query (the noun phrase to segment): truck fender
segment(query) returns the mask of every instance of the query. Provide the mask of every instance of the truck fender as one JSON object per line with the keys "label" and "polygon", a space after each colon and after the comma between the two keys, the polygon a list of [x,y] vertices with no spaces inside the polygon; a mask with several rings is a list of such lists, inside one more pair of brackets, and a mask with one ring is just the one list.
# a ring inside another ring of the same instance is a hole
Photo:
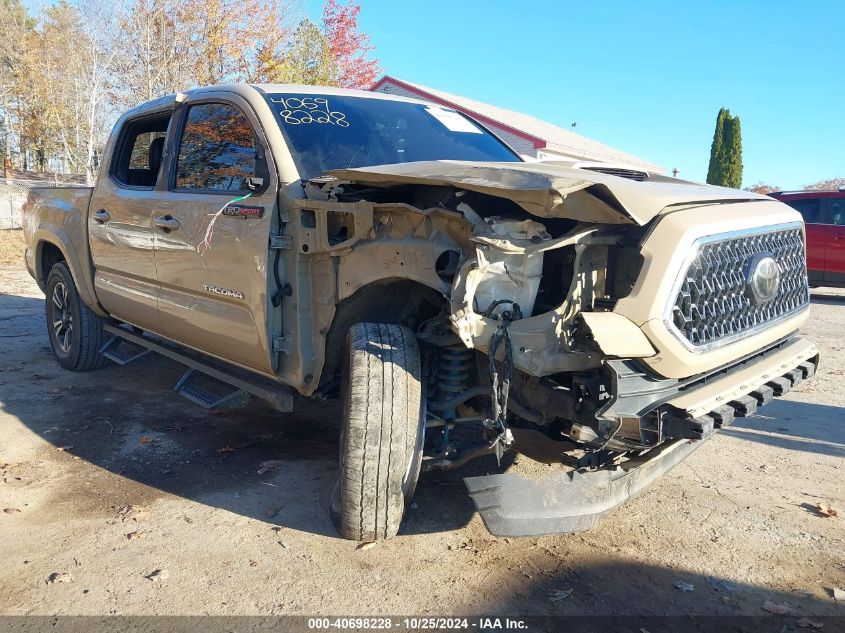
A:
{"label": "truck fender", "polygon": [[35,257],[35,265],[36,281],[42,290],[47,286],[42,264],[44,245],[49,244],[59,249],[70,271],[76,285],[81,300],[97,315],[105,317],[109,316],[98,303],[93,282],[93,269],[90,260],[83,263],[80,259],[78,251],[70,237],[64,229],[53,224],[42,222],[38,226],[32,240],[36,244]]}

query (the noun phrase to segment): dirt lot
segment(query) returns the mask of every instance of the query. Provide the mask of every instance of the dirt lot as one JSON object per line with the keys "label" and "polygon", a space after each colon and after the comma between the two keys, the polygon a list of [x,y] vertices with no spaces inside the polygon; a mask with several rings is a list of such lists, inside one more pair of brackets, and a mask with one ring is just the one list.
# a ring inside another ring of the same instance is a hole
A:
{"label": "dirt lot", "polygon": [[[812,318],[805,331],[822,349],[822,369],[814,380],[716,436],[656,485],[588,533],[528,539],[496,539],[484,529],[457,474],[424,477],[399,537],[364,550],[337,537],[328,518],[327,502],[335,471],[337,408],[304,404],[295,415],[280,416],[253,402],[247,409],[211,416],[170,390],[182,372],[177,364],[150,356],[130,365],[81,375],[62,371],[52,359],[45,331],[42,293],[17,263],[0,268],[0,509],[0,581],[0,614],[443,614],[448,613],[593,614],[763,614],[763,602],[789,603],[797,615],[844,615],[845,607],[832,598],[831,588],[845,585],[845,291],[814,290]],[[840,517],[823,518],[812,507],[821,501],[840,509]],[[282,466],[259,474],[262,460],[282,460]],[[493,460],[478,464],[477,473],[496,469]],[[679,581],[693,585],[692,593],[675,587]]]}

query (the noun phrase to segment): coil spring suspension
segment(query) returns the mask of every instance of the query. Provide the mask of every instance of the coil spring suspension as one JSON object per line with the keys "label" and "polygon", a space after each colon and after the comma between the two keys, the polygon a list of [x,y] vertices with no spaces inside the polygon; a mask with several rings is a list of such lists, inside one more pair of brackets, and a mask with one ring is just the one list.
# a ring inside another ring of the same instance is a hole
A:
{"label": "coil spring suspension", "polygon": [[[453,345],[439,349],[437,365],[438,371],[438,380],[437,385],[440,399],[446,400],[462,393],[467,390],[470,377],[470,369],[472,361],[472,352],[461,344],[461,342]],[[444,419],[455,419],[455,410],[451,409],[443,412]]]}

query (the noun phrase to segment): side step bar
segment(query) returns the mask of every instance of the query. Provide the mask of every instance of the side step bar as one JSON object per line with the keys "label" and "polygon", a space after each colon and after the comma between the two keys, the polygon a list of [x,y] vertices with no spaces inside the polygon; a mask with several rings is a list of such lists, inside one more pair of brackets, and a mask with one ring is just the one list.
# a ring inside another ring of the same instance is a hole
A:
{"label": "side step bar", "polygon": [[[175,390],[197,403],[208,408],[212,408],[228,402],[243,392],[252,394],[266,401],[276,410],[282,412],[293,412],[293,397],[290,389],[273,381],[236,368],[226,367],[211,360],[180,349],[175,345],[159,339],[154,340],[146,336],[134,333],[122,327],[106,323],[102,328],[114,337],[126,341],[137,348],[144,348],[147,352],[151,351],[174,360],[193,370],[185,374],[177,384]],[[196,371],[233,387],[236,390],[223,396],[216,396],[196,384]],[[111,340],[103,348],[110,348]]]}
{"label": "side step bar", "polygon": [[100,348],[99,353],[116,363],[122,366],[138,359],[150,353],[149,349],[130,342],[118,336],[113,336]]}
{"label": "side step bar", "polygon": [[227,405],[231,408],[240,408],[248,403],[249,394],[245,391],[213,378],[209,377],[193,368],[189,368],[173,388],[176,392],[202,407],[208,409],[218,409]]}

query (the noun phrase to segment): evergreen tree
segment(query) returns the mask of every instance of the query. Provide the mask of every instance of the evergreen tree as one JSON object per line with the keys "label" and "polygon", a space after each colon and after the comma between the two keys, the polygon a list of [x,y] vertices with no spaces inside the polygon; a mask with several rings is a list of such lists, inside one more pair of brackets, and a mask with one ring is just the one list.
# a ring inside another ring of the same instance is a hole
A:
{"label": "evergreen tree", "polygon": [[720,165],[724,138],[724,133],[725,121],[730,115],[729,111],[725,108],[721,108],[717,116],[716,126],[711,147],[710,159],[706,183],[717,185],[721,184],[723,172]]}
{"label": "evergreen tree", "polygon": [[711,151],[710,161],[706,180],[708,184],[736,188],[741,187],[742,177],[742,167],[741,130],[739,117],[732,117],[729,110],[725,108],[721,108],[718,114]]}
{"label": "evergreen tree", "polygon": [[725,156],[723,182],[723,186],[740,189],[742,182],[742,176],[743,166],[742,162],[741,129],[739,116],[726,119],[725,126],[725,138],[723,144]]}

